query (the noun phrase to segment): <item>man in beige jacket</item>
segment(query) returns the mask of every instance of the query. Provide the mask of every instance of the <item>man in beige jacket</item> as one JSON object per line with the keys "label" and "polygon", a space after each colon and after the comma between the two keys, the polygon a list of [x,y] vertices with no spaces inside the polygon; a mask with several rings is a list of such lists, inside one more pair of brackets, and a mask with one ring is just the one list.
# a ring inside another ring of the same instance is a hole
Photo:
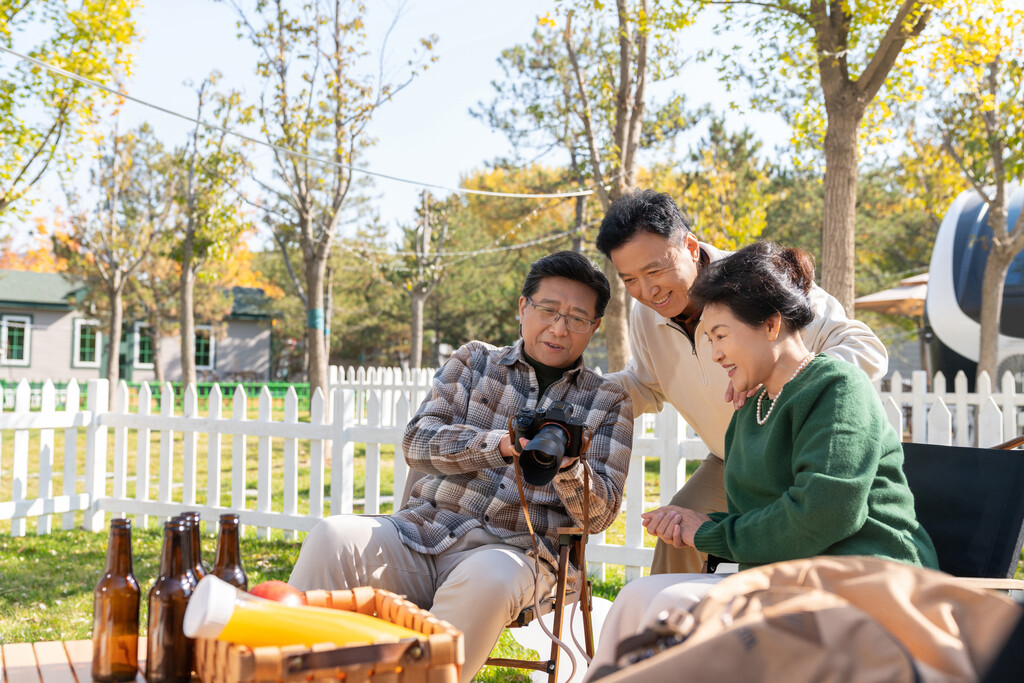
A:
{"label": "man in beige jacket", "polygon": [[[631,361],[624,370],[606,376],[626,389],[632,398],[634,415],[661,410],[665,401],[673,405],[709,449],[709,455],[671,500],[671,504],[706,513],[727,510],[723,481],[724,439],[735,407],[740,407],[747,396],[734,396],[728,376],[711,361],[711,347],[700,324],[701,311],[690,302],[689,290],[701,266],[727,255],[712,246],[697,241],[688,220],[668,194],[647,190],[635,191],[614,201],[602,222],[596,242],[598,249],[611,259],[628,291],[637,301],[630,314]],[[809,295],[817,313],[814,320],[802,333],[808,349],[856,364],[874,381],[882,377],[887,370],[887,353],[883,344],[865,324],[848,318],[839,301],[815,285]],[[675,548],[659,540],[656,545],[651,573],[694,573],[700,571],[706,557],[691,547]]]}

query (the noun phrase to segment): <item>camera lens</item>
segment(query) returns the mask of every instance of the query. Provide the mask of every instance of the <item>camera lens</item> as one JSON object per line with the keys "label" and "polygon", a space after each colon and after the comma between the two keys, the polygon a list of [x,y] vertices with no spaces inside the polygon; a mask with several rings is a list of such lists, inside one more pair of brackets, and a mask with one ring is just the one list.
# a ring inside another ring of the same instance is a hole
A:
{"label": "camera lens", "polygon": [[523,476],[527,483],[536,486],[543,486],[552,480],[561,465],[569,440],[569,433],[561,426],[555,423],[546,423],[524,447],[520,460],[523,471]]}

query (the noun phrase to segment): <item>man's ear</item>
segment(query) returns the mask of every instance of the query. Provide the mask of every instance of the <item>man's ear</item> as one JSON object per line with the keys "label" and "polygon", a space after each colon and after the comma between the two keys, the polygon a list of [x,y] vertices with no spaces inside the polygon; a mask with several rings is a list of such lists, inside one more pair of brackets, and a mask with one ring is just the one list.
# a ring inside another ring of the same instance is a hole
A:
{"label": "man's ear", "polygon": [[695,235],[692,231],[688,231],[684,239],[684,248],[688,251],[695,262],[699,259],[699,243]]}

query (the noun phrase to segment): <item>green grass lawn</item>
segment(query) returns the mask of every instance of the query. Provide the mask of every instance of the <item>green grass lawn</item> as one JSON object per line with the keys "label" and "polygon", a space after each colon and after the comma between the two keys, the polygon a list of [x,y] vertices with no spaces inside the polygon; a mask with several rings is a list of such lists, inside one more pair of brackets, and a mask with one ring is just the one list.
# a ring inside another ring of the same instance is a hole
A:
{"label": "green grass lawn", "polygon": [[[13,538],[8,535],[0,536],[0,644],[49,640],[85,639],[91,637],[93,589],[104,568],[107,534],[74,530],[54,532],[48,535]],[[270,540],[261,540],[249,535],[241,540],[243,563],[251,585],[273,579],[286,580],[298,555],[301,542],[282,539],[279,532]],[[157,529],[133,530],[134,572],[143,592],[140,620],[144,636],[148,610],[145,596],[157,576],[162,535]],[[523,650],[506,631],[496,647],[494,656],[537,658],[536,652]],[[483,681],[529,681],[528,677],[519,670],[486,668],[477,679]],[[620,580],[595,585],[595,594],[612,600],[621,586]],[[203,555],[208,565],[212,561],[217,537],[211,533],[203,536]]]}
{"label": "green grass lawn", "polygon": [[[36,520],[27,520],[27,537],[12,538],[10,521],[0,522],[0,643],[90,638],[92,613],[92,590],[104,566],[107,533],[93,533],[80,530],[62,531],[59,514],[52,519],[52,534],[36,536]],[[297,557],[303,534],[291,540],[281,531],[272,532],[270,540],[257,539],[251,529],[242,539],[243,562],[251,584],[273,579],[286,580]],[[148,592],[158,570],[161,535],[154,518],[149,529],[133,528],[134,571],[144,593]],[[278,485],[272,494],[272,510],[283,510],[282,478],[284,466],[284,440],[271,439],[272,479]],[[298,513],[309,514],[309,444],[299,441]],[[10,500],[13,438],[8,431],[0,444],[0,500]],[[254,509],[257,480],[257,438],[246,438],[246,464],[247,508]],[[28,499],[39,496],[38,464],[40,432],[34,429],[29,436]],[[199,435],[197,450],[197,503],[206,503],[208,437]],[[221,448],[221,502],[230,504],[232,436],[224,436]],[[53,492],[58,495],[63,491],[64,431],[54,433]],[[384,445],[381,450],[381,495],[392,495],[394,478],[394,448]],[[595,584],[595,594],[612,600],[623,584],[623,567],[609,567],[604,581]],[[365,446],[356,445],[354,498],[363,499],[366,465]],[[648,501],[658,500],[658,461],[651,459],[645,463],[645,496]],[[527,653],[505,632],[496,647],[496,657],[536,657],[536,653]],[[485,681],[529,681],[523,671],[486,668],[478,679]],[[160,435],[151,435],[150,469],[153,474],[149,494],[154,500],[158,494],[155,474],[159,471]],[[175,479],[182,479],[183,436],[176,432],[173,446]],[[128,430],[128,473],[136,472],[137,433]],[[607,532],[608,543],[623,543],[625,527],[622,515]],[[204,559],[211,563],[217,539],[210,528],[203,538]],[[323,515],[329,514],[330,478],[327,474]],[[258,417],[257,401],[251,399],[247,407],[250,420]],[[275,401],[274,419],[282,419],[283,401]],[[127,483],[127,496],[135,497],[136,483],[132,478]],[[172,500],[182,501],[181,484],[172,489]],[[113,431],[108,432],[108,453],[114,454]],[[141,621],[145,630],[147,607],[143,598]],[[79,448],[84,448],[85,430],[78,430]],[[381,504],[381,513],[392,511],[391,503]],[[225,400],[223,415],[230,415],[230,404]],[[76,513],[76,525],[81,525],[82,513]],[[77,482],[77,491],[84,491],[84,482]],[[112,492],[113,481],[108,478],[108,492]],[[300,421],[308,421],[308,414],[300,414]],[[355,513],[365,511],[358,504]]]}

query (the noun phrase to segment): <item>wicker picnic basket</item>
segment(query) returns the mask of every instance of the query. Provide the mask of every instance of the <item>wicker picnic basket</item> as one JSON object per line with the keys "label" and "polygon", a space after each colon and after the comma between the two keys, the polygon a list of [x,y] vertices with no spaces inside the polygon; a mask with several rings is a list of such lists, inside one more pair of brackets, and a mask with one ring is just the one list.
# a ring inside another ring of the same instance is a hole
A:
{"label": "wicker picnic basket", "polygon": [[424,634],[421,640],[408,639],[395,643],[355,644],[339,647],[332,643],[318,644],[310,648],[298,646],[252,648],[222,641],[200,638],[195,641],[195,669],[203,683],[247,683],[325,680],[343,680],[349,683],[457,683],[464,658],[462,634],[452,626],[397,595],[387,591],[365,587],[348,590],[305,592],[307,604],[357,612],[379,618]]}

